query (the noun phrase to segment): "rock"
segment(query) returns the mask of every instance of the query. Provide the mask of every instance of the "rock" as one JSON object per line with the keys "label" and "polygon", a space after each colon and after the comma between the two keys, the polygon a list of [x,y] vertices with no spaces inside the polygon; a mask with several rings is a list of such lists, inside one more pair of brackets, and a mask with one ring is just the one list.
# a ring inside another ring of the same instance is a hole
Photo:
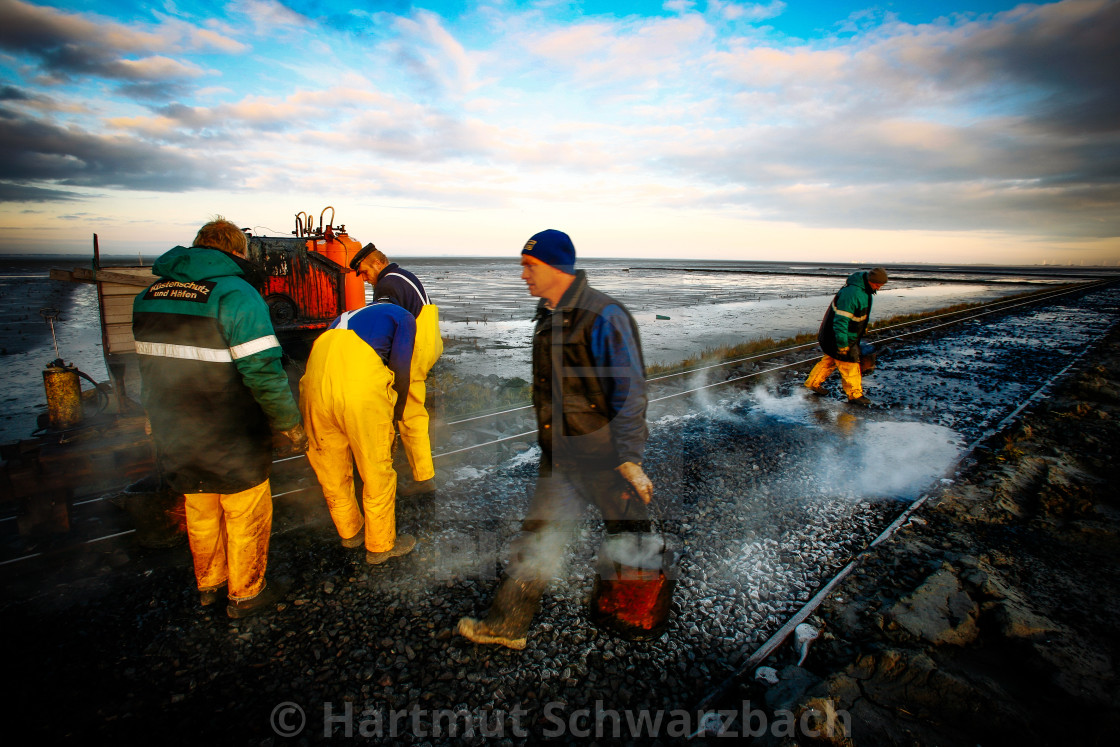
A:
{"label": "rock", "polygon": [[985,606],[985,611],[990,612],[1000,635],[1005,638],[1014,639],[1034,639],[1059,630],[1061,626],[1043,616],[1036,613],[1023,604],[1010,599],[1003,599],[992,602]]}
{"label": "rock", "polygon": [[913,593],[897,602],[887,614],[887,619],[896,624],[910,634],[936,645],[965,645],[975,640],[980,632],[977,625],[978,606],[964,591],[951,566],[944,566],[926,579]]}

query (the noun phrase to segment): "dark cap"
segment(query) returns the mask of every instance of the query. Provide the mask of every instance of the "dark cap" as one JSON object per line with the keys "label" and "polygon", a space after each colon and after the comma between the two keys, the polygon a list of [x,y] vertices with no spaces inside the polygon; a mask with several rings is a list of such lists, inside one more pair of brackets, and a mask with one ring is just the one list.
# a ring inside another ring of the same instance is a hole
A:
{"label": "dark cap", "polygon": [[548,229],[532,236],[523,247],[521,254],[529,256],[568,274],[574,274],[574,267],[576,259],[574,246],[570,238],[566,233],[553,229]]}
{"label": "dark cap", "polygon": [[351,270],[356,271],[363,260],[376,250],[374,243],[369,243],[358,251],[350,261],[349,266]]}
{"label": "dark cap", "polygon": [[879,267],[868,272],[867,278],[869,282],[881,285],[886,283],[888,279],[887,271],[883,268]]}

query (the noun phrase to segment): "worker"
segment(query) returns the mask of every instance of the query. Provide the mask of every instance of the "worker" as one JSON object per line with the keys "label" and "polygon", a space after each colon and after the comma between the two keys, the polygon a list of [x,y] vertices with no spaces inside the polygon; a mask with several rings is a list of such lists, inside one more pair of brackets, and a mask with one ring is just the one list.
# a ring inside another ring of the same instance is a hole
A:
{"label": "worker", "polygon": [[426,380],[431,369],[442,354],[443,344],[439,328],[438,307],[432,303],[421,281],[412,273],[389,261],[385,254],[369,243],[354,256],[349,266],[357,273],[360,267],[365,267],[364,279],[374,286],[374,300],[387,298],[407,310],[416,319],[416,337],[406,399],[398,423],[401,440],[410,468],[412,480],[398,484],[398,495],[407,496],[433,493],[436,488],[435,473],[430,441],[429,416],[426,406]]}
{"label": "worker", "polygon": [[881,267],[867,271],[860,271],[851,274],[826,311],[818,333],[818,340],[824,355],[811,371],[804,385],[818,395],[826,395],[825,382],[835,370],[839,370],[843,389],[849,403],[861,407],[871,407],[874,403],[863,394],[860,361],[860,342],[868,324],[872,307],[872,297],[888,280],[887,271]]}
{"label": "worker", "polygon": [[461,618],[457,632],[475,643],[501,645],[517,650],[525,648],[528,629],[550,579],[559,573],[568,542],[576,530],[585,507],[590,503],[602,512],[609,535],[621,531],[649,532],[648,504],[653,496],[653,485],[641,466],[648,430],[646,419],[647,396],[642,352],[636,323],[621,303],[589,286],[585,272],[575,270],[575,248],[568,234],[550,229],[531,236],[521,252],[522,277],[531,295],[539,297],[532,350],[533,398],[541,456],[535,491],[519,536],[512,543],[509,564],[485,619]]}
{"label": "worker", "polygon": [[271,323],[267,304],[245,278],[256,272],[246,260],[247,238],[241,228],[219,216],[200,228],[191,247],[177,246],[158,258],[151,271],[160,278],[133,300],[133,329],[142,383],[142,396],[163,477],[172,489],[184,493],[188,537],[202,606],[211,606],[228,595],[227,615],[238,619],[271,609],[287,590],[284,581],[267,582],[265,576],[272,519],[272,498],[269,480],[275,431],[297,452],[307,448],[299,412],[281,361],[282,352]]}
{"label": "worker", "polygon": [[[308,458],[317,476],[342,545],[347,548],[366,547],[366,562],[374,566],[410,552],[416,544],[413,535],[397,535],[395,511],[397,479],[392,463],[393,422],[401,420],[409,388],[416,333],[416,321],[406,309],[384,298],[368,306],[341,314],[314,343],[300,386],[300,405],[309,438]],[[356,462],[363,484],[361,513],[355,497],[352,463]],[[368,255],[359,260],[356,272],[368,281],[375,277]]]}

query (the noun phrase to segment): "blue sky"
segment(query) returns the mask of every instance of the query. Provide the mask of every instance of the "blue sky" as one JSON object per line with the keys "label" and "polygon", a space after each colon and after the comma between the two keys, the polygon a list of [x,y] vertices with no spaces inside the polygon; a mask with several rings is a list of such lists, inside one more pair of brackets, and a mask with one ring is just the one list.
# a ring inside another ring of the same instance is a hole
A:
{"label": "blue sky", "polygon": [[86,252],[95,231],[106,253],[155,252],[190,240],[197,226],[216,213],[263,233],[287,233],[301,210],[317,215],[329,204],[354,236],[397,255],[514,254],[528,235],[547,227],[567,230],[584,256],[729,258],[867,262],[1108,263],[1120,258],[1120,1],[1084,0],[1029,4],[984,0],[871,2],[501,2],[355,3],[242,0],[230,3],[0,2],[0,252]]}

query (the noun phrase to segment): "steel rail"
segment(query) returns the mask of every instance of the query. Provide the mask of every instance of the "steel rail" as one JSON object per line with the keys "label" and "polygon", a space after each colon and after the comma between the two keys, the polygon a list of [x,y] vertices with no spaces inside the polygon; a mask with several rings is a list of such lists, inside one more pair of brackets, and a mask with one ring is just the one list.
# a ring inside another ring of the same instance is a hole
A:
{"label": "steel rail", "polygon": [[[944,323],[921,328],[883,339],[891,340],[920,335],[927,332],[996,313],[1051,300],[1066,295],[1083,292],[1114,283],[1114,278],[1065,288],[1058,291],[1033,295],[1028,299],[1017,299],[998,301],[971,309],[936,315],[915,321],[880,327],[873,332],[919,325],[926,321],[949,317],[960,317]],[[650,399],[654,403],[697,392],[804,365],[815,360],[820,356],[813,357],[784,364]],[[652,378],[648,382],[689,375],[712,369],[730,366],[762,358],[770,358],[805,348],[817,346],[816,341],[737,359],[724,361],[699,368]],[[527,431],[433,455],[433,461],[486,447],[527,438],[537,434],[537,429]],[[447,423],[451,425],[532,408],[528,405]],[[276,498],[315,489],[318,485],[308,485],[272,495]],[[0,566],[41,556],[42,552],[0,562]],[[274,464],[307,458],[304,453],[274,460]],[[84,541],[73,546],[84,545],[129,533],[122,532],[104,537]],[[74,506],[103,501],[112,491],[101,496],[72,504]],[[16,520],[17,516],[1,517],[0,522]],[[59,548],[60,553],[68,548]]]}
{"label": "steel rail", "polygon": [[[1051,293],[1040,294],[1029,299],[1015,299],[1008,301],[999,301],[965,310],[936,315],[918,320],[876,328],[871,334],[877,334],[882,331],[924,325],[924,322],[949,317],[956,317],[951,321],[935,325],[930,325],[882,339],[886,341],[921,335],[931,331],[988,315],[1039,303],[1043,303],[1065,295],[1083,292],[1111,284],[1114,279],[1095,283],[1083,284]],[[647,383],[696,374],[703,371],[731,366],[760,359],[768,359],[806,348],[817,347],[816,341],[740,358],[724,361],[698,368],[647,379]],[[650,403],[658,402],[798,366],[820,359],[818,354],[811,358],[780,365],[650,399]],[[534,430],[433,455],[433,460],[530,436],[538,432]],[[468,420],[492,417],[530,408],[529,405],[458,421],[449,424],[462,423]]]}
{"label": "steel rail", "polygon": [[[1067,285],[1053,291],[1039,291],[1031,294],[1029,298],[1000,299],[968,309],[940,314],[936,314],[910,321],[876,327],[868,332],[868,336],[877,335],[884,331],[914,326],[939,319],[954,317],[980,309],[990,309],[992,314],[1002,309],[1010,309],[1025,305],[1044,302],[1071,293],[1087,291],[1114,282],[1113,278],[1097,281],[1077,284],[1072,287]],[[803,349],[817,347],[818,343],[814,341],[726,360],[677,372],[662,374],[647,379],[647,384],[683,377],[705,371],[773,357]],[[498,417],[525,410],[531,409],[531,404],[486,413],[478,414],[452,421],[448,421],[447,425],[452,426],[475,421]]]}
{"label": "steel rail", "polygon": [[[795,628],[811,616],[838,585],[869,557],[872,550],[887,540],[914,515],[935,493],[927,492],[917,498],[886,527],[863,549],[858,552],[776,631],[763,642],[733,674],[727,677],[698,703],[692,712],[704,712],[711,708],[743,675],[763,662],[786,641]],[[1053,384],[1067,374],[1099,340],[1091,340],[1063,368],[1048,379],[997,424],[987,429],[970,443],[943,475],[952,474],[986,441],[1003,430],[1016,419],[1021,412],[1041,398]]]}

